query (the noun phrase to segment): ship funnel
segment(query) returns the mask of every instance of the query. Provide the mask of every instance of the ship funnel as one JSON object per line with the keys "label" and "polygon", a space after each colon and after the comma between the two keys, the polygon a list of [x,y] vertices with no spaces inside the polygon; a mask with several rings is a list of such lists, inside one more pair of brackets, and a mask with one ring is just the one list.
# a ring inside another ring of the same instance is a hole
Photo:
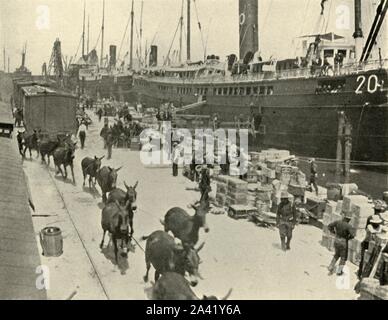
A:
{"label": "ship funnel", "polygon": [[115,68],[116,64],[116,51],[117,47],[115,45],[111,45],[109,49],[110,54],[110,58],[109,63],[110,68]]}
{"label": "ship funnel", "polygon": [[158,62],[158,47],[156,45],[152,45],[150,49],[149,62],[149,66],[152,67],[157,66]]}
{"label": "ship funnel", "polygon": [[253,57],[259,48],[258,27],[258,0],[239,0],[239,20],[240,28],[239,26],[240,42],[239,46],[240,50],[240,60],[245,59],[245,61],[247,57]]}

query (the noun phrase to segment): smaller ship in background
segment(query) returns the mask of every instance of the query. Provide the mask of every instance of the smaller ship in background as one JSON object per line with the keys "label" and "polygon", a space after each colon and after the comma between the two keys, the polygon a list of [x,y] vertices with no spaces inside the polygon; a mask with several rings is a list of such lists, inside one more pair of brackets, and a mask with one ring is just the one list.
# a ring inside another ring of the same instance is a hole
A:
{"label": "smaller ship in background", "polygon": [[[105,13],[105,0],[103,2],[102,23],[100,33],[96,47],[99,41],[101,42],[100,57],[98,55],[96,48],[89,50],[89,21],[87,31],[87,42],[85,31],[85,6],[84,9],[83,30],[82,37],[82,53],[80,58],[74,63],[70,63],[67,74],[67,87],[81,95],[84,94],[96,100],[104,98],[113,98],[118,101],[130,101],[134,99],[131,95],[133,70],[134,65],[133,52],[133,32],[134,10],[134,1],[132,1],[132,9],[130,14],[131,26],[131,46],[130,51],[121,59],[117,55],[117,45],[109,45],[109,55],[104,56]],[[127,31],[127,27],[123,38],[124,40]],[[122,46],[120,46],[119,55],[120,55]],[[127,61],[129,55],[129,64]]]}
{"label": "smaller ship in background", "polygon": [[13,72],[13,77],[16,78],[31,78],[32,74],[30,70],[25,66],[26,61],[27,47],[27,43],[25,43],[25,44],[23,47],[21,56],[22,56],[21,66],[14,71],[16,72]]}

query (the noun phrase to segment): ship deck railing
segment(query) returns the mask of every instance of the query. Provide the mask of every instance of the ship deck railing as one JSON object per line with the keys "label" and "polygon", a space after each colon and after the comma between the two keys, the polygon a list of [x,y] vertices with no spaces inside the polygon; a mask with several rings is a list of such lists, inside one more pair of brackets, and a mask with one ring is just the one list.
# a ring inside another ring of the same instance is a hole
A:
{"label": "ship deck railing", "polygon": [[378,60],[368,61],[360,64],[358,63],[351,63],[338,67],[333,66],[330,70],[330,72],[326,74],[319,72],[319,67],[317,68],[318,72],[312,73],[311,68],[303,68],[291,69],[273,72],[254,73],[238,75],[227,75],[223,76],[217,75],[194,78],[178,78],[150,75],[143,75],[143,79],[149,79],[155,82],[177,84],[211,84],[232,83],[230,84],[245,82],[267,81],[291,79],[303,79],[338,76],[344,76],[372,70],[384,69],[388,69],[388,59]]}

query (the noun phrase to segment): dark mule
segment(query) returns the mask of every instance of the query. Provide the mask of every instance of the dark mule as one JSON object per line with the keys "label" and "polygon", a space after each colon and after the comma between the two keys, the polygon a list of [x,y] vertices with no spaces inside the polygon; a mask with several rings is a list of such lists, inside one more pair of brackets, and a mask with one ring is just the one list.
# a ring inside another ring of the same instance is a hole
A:
{"label": "dark mule", "polygon": [[29,150],[30,158],[32,158],[32,150],[36,150],[37,152],[37,157],[39,157],[39,145],[40,141],[39,137],[41,130],[37,131],[38,130],[34,130],[32,134],[28,135],[24,132],[25,133],[22,133],[24,149],[23,152],[23,156],[24,158],[27,150],[28,149]]}
{"label": "dark mule", "polygon": [[122,206],[117,202],[111,203],[106,205],[102,211],[102,217],[101,224],[103,231],[103,237],[100,246],[101,250],[103,248],[106,232],[110,232],[114,246],[115,254],[115,260],[118,265],[118,247],[117,240],[122,240],[121,246],[125,253],[123,254],[126,256],[128,252],[128,245],[130,240],[129,231],[129,222],[128,207],[130,206],[130,202],[126,206]]}
{"label": "dark mule", "polygon": [[137,195],[136,188],[138,184],[138,182],[136,182],[134,186],[130,188],[124,181],[124,184],[127,190],[127,192],[125,192],[121,189],[117,188],[110,192],[107,202],[108,204],[111,203],[117,202],[121,205],[127,205],[128,212],[129,216],[129,223],[131,228],[131,232],[130,234],[132,238],[134,232],[133,225],[134,212],[137,210],[137,203],[136,205]]}
{"label": "dark mule", "polygon": [[162,231],[157,231],[148,236],[141,239],[147,240],[145,253],[146,269],[146,274],[143,281],[148,282],[148,276],[151,265],[155,268],[155,282],[158,280],[160,275],[166,272],[176,272],[184,276],[186,272],[188,273],[191,278],[191,283],[194,287],[198,282],[198,278],[201,278],[198,269],[200,263],[200,259],[198,253],[202,248],[204,244],[203,244],[197,249],[187,247],[185,248],[175,243],[174,238],[167,233]]}
{"label": "dark mule", "polygon": [[[74,166],[73,161],[75,157],[75,149],[76,143],[66,143],[66,147],[58,147],[53,153],[54,161],[55,165],[58,169],[64,179],[67,179],[67,166],[70,166],[74,185],[75,183],[74,170]],[[63,165],[64,169],[64,175],[60,165]]]}
{"label": "dark mule", "polygon": [[96,177],[102,192],[102,198],[104,203],[106,203],[107,199],[106,193],[110,192],[116,188],[117,178],[117,174],[121,167],[117,169],[113,169],[105,166],[99,170]]}
{"label": "dark mule", "polygon": [[43,164],[44,162],[45,164],[45,157],[47,156],[48,161],[47,164],[50,165],[50,156],[53,156],[54,151],[58,148],[61,147],[65,147],[67,142],[68,143],[72,143],[71,142],[70,138],[62,138],[58,136],[56,140],[54,139],[49,139],[47,138],[42,140],[40,144],[40,152]]}
{"label": "dark mule", "polygon": [[194,216],[190,216],[186,211],[178,207],[173,208],[169,210],[165,216],[165,220],[160,222],[164,225],[165,232],[171,231],[176,238],[180,239],[183,245],[186,246],[187,245],[193,247],[196,245],[199,239],[199,229],[204,228],[205,232],[210,231],[206,223],[206,214],[207,212],[205,203],[201,203],[197,206],[191,205],[195,211]]}
{"label": "dark mule", "polygon": [[[165,272],[159,279],[154,286],[152,292],[152,300],[169,300],[173,301],[178,300],[218,300],[218,298],[214,296],[205,296],[201,299],[193,292],[187,280],[180,274],[173,272]],[[220,300],[227,300],[232,292],[231,288],[224,298]]]}
{"label": "dark mule", "polygon": [[100,170],[101,166],[101,162],[104,158],[105,156],[98,158],[95,155],[94,159],[89,157],[84,158],[81,163],[82,170],[84,179],[83,184],[84,187],[85,185],[85,180],[88,175],[89,175],[89,188],[91,188],[91,186],[93,178],[94,178],[94,186],[96,183],[96,178],[98,170]]}
{"label": "dark mule", "polygon": [[20,155],[23,156],[24,137],[24,136],[23,132],[18,131],[16,138],[17,138],[18,147]]}

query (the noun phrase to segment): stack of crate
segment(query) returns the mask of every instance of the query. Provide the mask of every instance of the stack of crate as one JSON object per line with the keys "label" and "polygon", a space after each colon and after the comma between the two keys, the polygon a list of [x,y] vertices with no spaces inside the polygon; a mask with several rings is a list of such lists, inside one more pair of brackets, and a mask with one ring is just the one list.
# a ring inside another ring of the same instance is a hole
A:
{"label": "stack of crate", "polygon": [[368,217],[374,214],[373,204],[368,202],[368,198],[363,196],[345,196],[344,199],[345,207],[348,211],[350,205],[350,213],[351,217],[350,223],[355,232],[355,238],[349,241],[349,259],[353,264],[359,265],[361,257],[361,242],[365,239],[366,233],[366,225]]}
{"label": "stack of crate", "polygon": [[248,183],[237,178],[231,177],[229,177],[228,182],[227,204],[230,205],[247,205]]}
{"label": "stack of crate", "polygon": [[292,167],[288,165],[283,164],[279,164],[281,165],[276,166],[275,173],[276,171],[276,178],[284,185],[289,185],[291,180]]}
{"label": "stack of crate", "polygon": [[254,207],[256,206],[256,195],[257,189],[259,185],[260,184],[254,183],[250,184],[248,184],[248,191],[247,198],[247,202],[249,206]]}
{"label": "stack of crate", "polygon": [[322,245],[328,249],[330,251],[334,251],[334,239],[335,239],[334,235],[329,232],[328,227],[329,224],[335,221],[342,220],[342,217],[343,218],[341,214],[342,208],[342,201],[335,202],[333,201],[329,201],[326,206],[326,209],[323,215],[323,226]]}
{"label": "stack of crate", "polygon": [[258,180],[258,174],[256,168],[256,166],[250,165],[249,164],[248,169],[247,176],[245,180],[249,183],[256,183]]}
{"label": "stack of crate", "polygon": [[221,175],[217,177],[216,197],[216,204],[222,207],[226,205],[227,196],[228,188],[228,180],[229,178],[230,177]]}
{"label": "stack of crate", "polygon": [[272,195],[273,188],[272,185],[260,185],[262,186],[258,186],[256,193],[256,207],[258,210],[259,214],[263,214],[264,212],[268,212],[270,211]]}
{"label": "stack of crate", "polygon": [[351,217],[350,223],[354,230],[356,238],[364,238],[366,234],[365,227],[366,229],[366,224],[368,217],[374,214],[373,203],[369,203],[367,197],[359,195],[349,195],[344,197],[342,213]]}

